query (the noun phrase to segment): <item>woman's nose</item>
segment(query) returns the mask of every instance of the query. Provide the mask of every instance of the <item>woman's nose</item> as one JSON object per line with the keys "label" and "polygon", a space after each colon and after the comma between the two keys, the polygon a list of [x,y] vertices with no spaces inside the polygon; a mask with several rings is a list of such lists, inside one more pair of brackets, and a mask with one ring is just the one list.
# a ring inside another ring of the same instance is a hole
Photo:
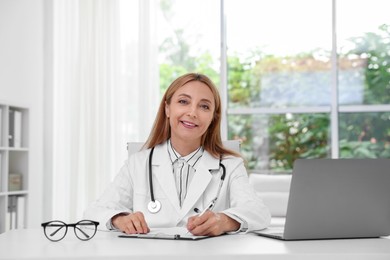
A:
{"label": "woman's nose", "polygon": [[188,111],[187,115],[191,117],[195,118],[197,117],[197,113],[196,106],[191,106]]}

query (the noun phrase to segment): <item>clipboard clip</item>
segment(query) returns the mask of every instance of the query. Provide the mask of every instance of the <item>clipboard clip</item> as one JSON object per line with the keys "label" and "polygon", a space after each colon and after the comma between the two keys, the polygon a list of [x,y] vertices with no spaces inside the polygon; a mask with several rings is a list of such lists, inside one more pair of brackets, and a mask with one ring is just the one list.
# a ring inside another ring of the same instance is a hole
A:
{"label": "clipboard clip", "polygon": [[172,234],[174,235],[161,233],[157,233],[155,234],[133,234],[119,235],[119,237],[126,238],[142,238],[159,239],[163,239],[178,240],[182,239],[182,238],[180,234]]}
{"label": "clipboard clip", "polygon": [[188,236],[177,234],[171,234],[158,233],[154,234],[126,234],[120,235],[117,237],[124,238],[131,238],[150,239],[158,239],[177,240],[193,240],[191,241],[199,240],[207,238],[209,238],[209,236]]}

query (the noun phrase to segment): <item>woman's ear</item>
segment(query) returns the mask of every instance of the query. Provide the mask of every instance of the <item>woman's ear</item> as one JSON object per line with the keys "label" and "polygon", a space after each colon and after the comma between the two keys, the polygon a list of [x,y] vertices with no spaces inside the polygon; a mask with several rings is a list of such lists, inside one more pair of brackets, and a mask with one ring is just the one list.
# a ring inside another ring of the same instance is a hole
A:
{"label": "woman's ear", "polygon": [[165,100],[165,113],[167,117],[168,119],[169,117],[169,106]]}

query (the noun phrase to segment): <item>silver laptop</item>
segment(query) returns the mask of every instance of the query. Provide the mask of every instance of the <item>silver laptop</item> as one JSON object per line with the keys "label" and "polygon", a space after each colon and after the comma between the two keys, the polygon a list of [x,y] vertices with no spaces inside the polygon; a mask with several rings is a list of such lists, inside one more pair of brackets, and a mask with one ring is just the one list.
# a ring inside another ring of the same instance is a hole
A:
{"label": "silver laptop", "polygon": [[390,159],[298,159],[294,163],[285,223],[284,227],[270,227],[264,230],[255,232],[259,235],[285,240],[333,239],[342,238],[364,238],[386,236],[390,235]]}

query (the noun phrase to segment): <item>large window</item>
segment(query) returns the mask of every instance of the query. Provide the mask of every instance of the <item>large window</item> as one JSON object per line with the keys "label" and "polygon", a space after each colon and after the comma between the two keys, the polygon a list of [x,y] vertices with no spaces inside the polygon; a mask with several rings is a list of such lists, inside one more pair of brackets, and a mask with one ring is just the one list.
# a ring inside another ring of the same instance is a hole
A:
{"label": "large window", "polygon": [[220,0],[181,0],[177,1],[173,0],[160,0],[157,22],[157,27],[159,43],[159,52],[158,56],[159,60],[160,84],[162,94],[172,81],[179,76],[188,72],[197,72],[207,74],[218,86],[220,81],[220,63],[219,58],[221,50],[220,45],[221,40],[220,33]]}
{"label": "large window", "polygon": [[385,9],[390,7],[390,2],[385,0],[361,1],[342,0],[337,2],[337,24],[338,38],[337,42],[338,66],[339,116],[339,156],[349,158],[353,157],[364,158],[390,158],[390,37],[390,18]]}
{"label": "large window", "polygon": [[390,158],[390,17],[386,12],[390,7],[390,2],[385,0],[293,0],[281,0],[269,1],[247,0],[182,1],[161,0],[159,20],[159,58],[161,91],[164,91],[173,78],[187,71],[197,71],[209,75],[219,86],[225,102],[227,138],[242,140],[242,152],[251,170],[266,173],[290,172],[295,158],[371,158]]}
{"label": "large window", "polygon": [[248,167],[264,173],[290,171],[295,158],[329,157],[330,153],[330,113],[332,68],[331,63],[332,37],[332,10],[331,1],[325,0],[316,1],[304,0],[289,1],[281,0],[267,2],[252,0],[237,1],[226,0],[228,75],[228,109],[229,138],[237,138],[242,140],[242,149],[248,161]]}

